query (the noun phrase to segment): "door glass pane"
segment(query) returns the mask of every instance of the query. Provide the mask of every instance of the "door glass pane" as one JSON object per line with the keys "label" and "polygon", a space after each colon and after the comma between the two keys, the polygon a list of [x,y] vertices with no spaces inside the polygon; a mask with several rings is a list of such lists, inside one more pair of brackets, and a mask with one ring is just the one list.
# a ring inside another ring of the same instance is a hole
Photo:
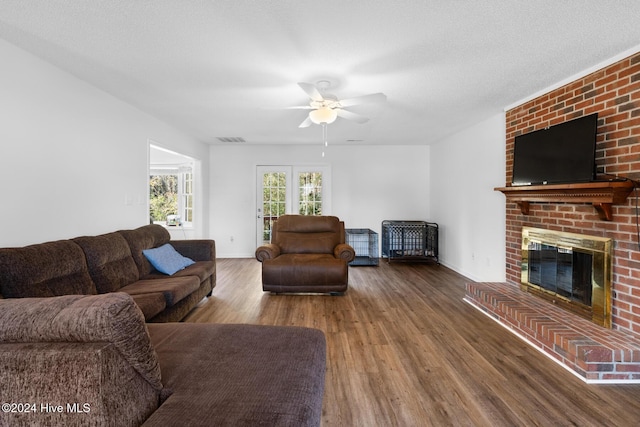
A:
{"label": "door glass pane", "polygon": [[271,230],[273,222],[280,216],[286,214],[286,173],[282,172],[271,172],[263,174],[263,200],[262,204],[263,218],[263,239],[264,243],[269,243],[271,239]]}
{"label": "door glass pane", "polygon": [[298,174],[298,198],[299,200],[298,213],[302,215],[322,215],[322,172],[302,172]]}

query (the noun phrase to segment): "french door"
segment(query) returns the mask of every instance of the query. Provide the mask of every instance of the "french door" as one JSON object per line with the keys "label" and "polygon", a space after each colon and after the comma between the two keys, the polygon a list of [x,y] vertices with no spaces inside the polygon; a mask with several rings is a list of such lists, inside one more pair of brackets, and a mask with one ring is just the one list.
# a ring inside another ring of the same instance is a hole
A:
{"label": "french door", "polygon": [[317,215],[330,215],[330,168],[326,166],[301,166],[285,165],[283,166],[257,166],[257,246],[271,242],[271,228],[274,221],[280,216],[286,214]]}

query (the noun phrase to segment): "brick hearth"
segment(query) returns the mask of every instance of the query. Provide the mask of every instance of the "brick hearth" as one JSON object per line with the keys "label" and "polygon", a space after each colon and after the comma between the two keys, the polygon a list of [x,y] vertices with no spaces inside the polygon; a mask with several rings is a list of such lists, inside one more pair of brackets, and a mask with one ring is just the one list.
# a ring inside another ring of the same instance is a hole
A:
{"label": "brick hearth", "polygon": [[616,330],[607,329],[566,311],[530,294],[520,290],[518,286],[506,283],[467,283],[465,300],[497,321],[587,382],[610,382],[621,383],[640,382],[640,339],[631,334]]}

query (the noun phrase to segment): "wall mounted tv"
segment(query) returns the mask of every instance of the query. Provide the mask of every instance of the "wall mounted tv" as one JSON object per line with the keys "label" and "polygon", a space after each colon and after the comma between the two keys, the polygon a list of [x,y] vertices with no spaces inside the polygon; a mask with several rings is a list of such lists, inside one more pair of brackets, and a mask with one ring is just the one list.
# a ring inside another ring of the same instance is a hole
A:
{"label": "wall mounted tv", "polygon": [[512,185],[534,185],[560,183],[589,182],[595,180],[595,154],[598,114],[596,113],[526,134],[515,136]]}

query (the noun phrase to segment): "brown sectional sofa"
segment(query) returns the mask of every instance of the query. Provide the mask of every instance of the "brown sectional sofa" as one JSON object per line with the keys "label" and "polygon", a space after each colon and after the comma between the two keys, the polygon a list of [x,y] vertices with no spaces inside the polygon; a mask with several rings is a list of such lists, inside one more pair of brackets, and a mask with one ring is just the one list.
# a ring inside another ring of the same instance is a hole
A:
{"label": "brown sectional sofa", "polygon": [[0,248],[0,403],[10,404],[0,410],[0,426],[64,425],[69,426],[223,426],[227,425],[320,426],[325,375],[326,343],[322,331],[303,327],[188,323],[178,322],[216,285],[215,244],[210,240],[171,241],[171,245],[195,263],[171,276],[161,274],[152,267],[141,251],[163,245],[169,241],[169,235],[162,227],[150,225],[136,229],[15,248]]}
{"label": "brown sectional sofa", "polygon": [[[179,321],[206,296],[211,294],[216,281],[215,244],[214,240],[195,240],[171,241],[169,232],[160,225],[148,225],[132,230],[123,230],[97,236],[87,236],[17,248],[0,248],[0,298],[48,297],[75,294],[87,295],[114,292],[124,292],[131,295],[142,311],[147,322],[162,322]],[[160,247],[168,242],[182,255],[192,259],[195,263],[170,276],[157,272],[143,254],[143,250]]]}
{"label": "brown sectional sofa", "polygon": [[110,292],[102,295],[71,295],[47,298],[0,299],[0,401],[14,405],[0,411],[0,425],[5,426],[173,426],[320,426],[324,386],[326,345],[322,331],[303,327],[188,323],[145,323],[144,316],[129,294],[118,292]]}

